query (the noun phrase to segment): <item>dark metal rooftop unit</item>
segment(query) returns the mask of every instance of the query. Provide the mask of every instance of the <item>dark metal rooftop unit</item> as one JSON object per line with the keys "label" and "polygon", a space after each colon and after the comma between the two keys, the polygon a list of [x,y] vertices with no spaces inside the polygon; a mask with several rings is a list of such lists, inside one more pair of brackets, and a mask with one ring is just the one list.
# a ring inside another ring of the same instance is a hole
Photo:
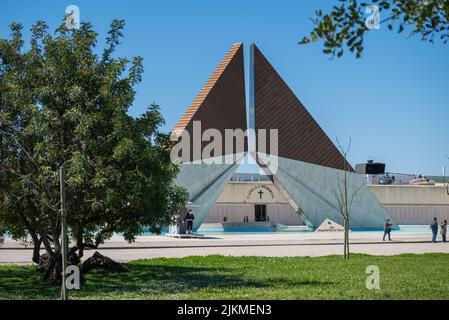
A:
{"label": "dark metal rooftop unit", "polygon": [[385,172],[385,166],[387,166],[383,163],[374,162],[373,160],[368,160],[367,163],[356,164],[355,169],[356,172],[362,174],[384,174]]}

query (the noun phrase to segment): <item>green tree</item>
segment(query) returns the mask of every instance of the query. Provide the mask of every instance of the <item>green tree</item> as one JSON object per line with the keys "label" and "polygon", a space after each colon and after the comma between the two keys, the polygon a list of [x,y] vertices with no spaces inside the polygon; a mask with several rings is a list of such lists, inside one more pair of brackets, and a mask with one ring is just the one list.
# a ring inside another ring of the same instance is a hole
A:
{"label": "green tree", "polygon": [[363,41],[367,32],[371,30],[366,24],[367,10],[371,11],[374,4],[379,10],[381,26],[387,26],[389,30],[396,30],[400,33],[406,30],[411,35],[419,35],[423,41],[433,42],[438,39],[445,43],[449,40],[449,0],[391,0],[387,1],[373,0],[367,2],[354,0],[339,0],[339,5],[334,5],[328,14],[320,10],[315,11],[315,15],[312,19],[314,27],[310,34],[302,39],[298,44],[308,44],[320,40],[324,40],[324,47],[323,52],[334,57],[341,57],[346,49],[355,54],[356,58],[360,58],[364,49]]}
{"label": "green tree", "polygon": [[[45,280],[57,281],[60,274],[61,233],[60,228],[58,168],[64,164],[67,171],[67,199],[69,236],[71,240],[69,263],[78,264],[86,248],[95,249],[116,232],[122,233],[127,240],[132,242],[145,226],[157,234],[180,211],[187,198],[186,190],[173,183],[179,168],[170,161],[170,135],[159,130],[164,121],[157,105],[153,103],[145,113],[136,118],[127,114],[135,96],[134,86],[140,82],[143,73],[142,58],[136,57],[130,60],[113,56],[122,36],[124,21],[113,20],[104,49],[97,54],[97,34],[89,23],[83,23],[79,29],[67,29],[63,24],[51,35],[46,24],[40,20],[32,27],[30,46],[25,51],[21,24],[10,24],[11,38],[0,40],[0,235],[7,233],[16,239],[31,237],[34,244],[33,262],[40,264]],[[46,254],[40,257],[39,248],[43,244]]]}

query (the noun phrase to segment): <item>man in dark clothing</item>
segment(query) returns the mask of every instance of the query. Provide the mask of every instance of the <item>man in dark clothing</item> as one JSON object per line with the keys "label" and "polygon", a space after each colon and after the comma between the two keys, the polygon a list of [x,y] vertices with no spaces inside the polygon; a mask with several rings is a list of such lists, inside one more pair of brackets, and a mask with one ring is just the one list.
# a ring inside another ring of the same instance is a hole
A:
{"label": "man in dark clothing", "polygon": [[195,218],[193,214],[191,209],[190,209],[184,218],[184,222],[187,224],[186,233],[188,234],[192,234],[193,222],[193,221]]}
{"label": "man in dark clothing", "polygon": [[383,240],[384,242],[385,240],[386,235],[388,235],[388,240],[391,241],[391,236],[392,224],[391,224],[389,219],[387,219],[385,225]]}
{"label": "man in dark clothing", "polygon": [[436,243],[436,239],[438,232],[438,224],[437,219],[435,216],[430,227],[432,231],[432,242],[435,243]]}

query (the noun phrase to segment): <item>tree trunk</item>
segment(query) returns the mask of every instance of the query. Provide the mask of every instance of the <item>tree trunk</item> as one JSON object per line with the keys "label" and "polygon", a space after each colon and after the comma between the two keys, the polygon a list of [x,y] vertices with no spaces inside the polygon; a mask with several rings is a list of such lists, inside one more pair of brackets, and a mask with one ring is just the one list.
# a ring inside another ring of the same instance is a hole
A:
{"label": "tree trunk", "polygon": [[[60,252],[54,252],[49,255],[46,253],[39,256],[38,265],[38,270],[41,275],[43,280],[51,284],[61,284],[62,278],[62,257]],[[95,268],[99,267],[109,272],[128,272],[128,268],[121,264],[114,261],[108,257],[102,255],[98,252],[95,252],[93,256],[89,258],[81,264],[80,271],[82,274],[90,271]],[[80,259],[78,255],[69,251],[68,261],[68,265],[80,265]]]}
{"label": "tree trunk", "polygon": [[[60,252],[50,253],[50,255],[46,253],[39,257],[38,266],[38,271],[41,273],[43,280],[52,284],[60,284],[62,280],[62,257]],[[78,265],[80,261],[76,254],[70,254],[68,257],[68,265]]]}
{"label": "tree trunk", "polygon": [[345,218],[344,221],[344,258],[345,260],[349,260],[349,223],[349,219]]}
{"label": "tree trunk", "polygon": [[38,270],[41,274],[44,281],[54,284],[61,283],[62,264],[61,255],[60,253],[55,253],[49,254],[45,253],[39,257]]}
{"label": "tree trunk", "polygon": [[42,241],[35,236],[31,236],[33,237],[33,243],[34,247],[33,248],[33,252],[32,261],[37,264],[39,264],[40,258],[40,249]]}
{"label": "tree trunk", "polygon": [[82,263],[80,271],[83,273],[89,272],[91,270],[98,267],[102,268],[107,271],[112,272],[129,272],[128,268],[121,264],[114,261],[108,257],[104,256],[96,251],[92,256]]}
{"label": "tree trunk", "polygon": [[349,260],[349,227],[348,225],[348,230],[346,230],[346,259]]}

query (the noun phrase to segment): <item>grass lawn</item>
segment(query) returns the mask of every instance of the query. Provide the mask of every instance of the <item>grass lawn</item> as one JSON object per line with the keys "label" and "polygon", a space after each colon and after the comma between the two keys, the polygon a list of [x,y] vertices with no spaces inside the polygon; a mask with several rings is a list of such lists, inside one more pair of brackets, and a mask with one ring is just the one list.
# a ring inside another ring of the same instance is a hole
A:
{"label": "grass lawn", "polygon": [[[315,257],[289,257],[281,258],[259,257],[228,257],[222,256],[190,257],[178,259],[161,259],[139,260],[128,263],[130,273],[120,274],[108,274],[101,270],[96,270],[86,276],[86,281],[79,290],[71,291],[70,296],[74,299],[449,299],[449,254],[440,254],[404,255],[384,257],[353,254],[350,261],[343,261],[340,256]],[[58,299],[60,287],[46,285],[39,280],[34,266],[0,266],[0,299]],[[367,275],[365,271],[368,265],[376,265],[380,267],[381,283],[381,290],[368,290],[365,286]]]}

